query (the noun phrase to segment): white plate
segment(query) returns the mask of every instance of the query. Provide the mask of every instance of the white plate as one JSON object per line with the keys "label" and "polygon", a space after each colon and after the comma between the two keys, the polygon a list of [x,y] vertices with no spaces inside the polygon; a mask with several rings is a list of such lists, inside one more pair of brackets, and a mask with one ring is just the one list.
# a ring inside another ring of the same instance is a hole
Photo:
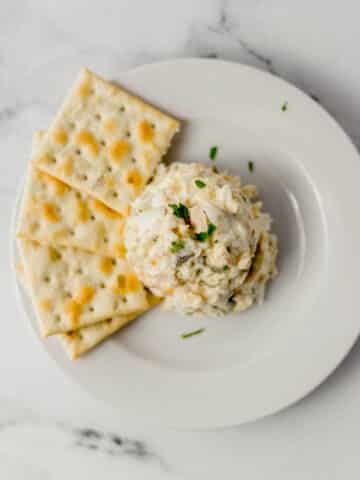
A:
{"label": "white plate", "polygon": [[[183,120],[183,130],[177,139],[171,153],[172,160],[208,162],[209,146],[220,146],[216,165],[241,176],[245,182],[256,183],[266,208],[275,219],[274,229],[279,238],[280,249],[279,264],[280,274],[270,287],[265,303],[241,314],[217,319],[184,317],[156,308],[78,362],[69,361],[53,337],[42,344],[62,369],[94,395],[117,407],[120,416],[133,417],[134,421],[160,424],[169,427],[199,429],[235,425],[269,415],[300,399],[327,377],[349,351],[360,330],[359,316],[354,311],[358,288],[360,225],[357,209],[360,166],[357,152],[343,131],[325,111],[305,94],[282,80],[247,66],[219,61],[191,59],[152,64],[124,73],[109,64],[100,72]],[[54,97],[65,91],[71,83],[74,70],[72,66],[54,85]],[[21,300],[28,318],[37,331],[34,313],[25,295],[21,291]],[[183,341],[180,334],[200,327],[207,327],[203,334]],[[247,167],[249,160],[254,161],[255,171],[250,174]],[[285,101],[288,106],[285,112],[281,107]]]}

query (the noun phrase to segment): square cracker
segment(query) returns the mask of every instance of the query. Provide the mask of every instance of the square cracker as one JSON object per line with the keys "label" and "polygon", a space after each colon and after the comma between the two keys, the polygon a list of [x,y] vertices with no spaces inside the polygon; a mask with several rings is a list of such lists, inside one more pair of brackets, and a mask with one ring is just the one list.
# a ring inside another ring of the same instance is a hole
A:
{"label": "square cracker", "polygon": [[[140,315],[160,302],[160,300],[148,293],[149,307],[143,312],[139,312],[136,314],[123,315],[113,317],[89,326],[80,328],[71,332],[56,335],[70,358],[74,360],[95,347],[113,334],[121,329]],[[17,262],[15,267],[18,278],[23,287],[27,291],[28,289],[25,280],[23,266],[21,262]]]}
{"label": "square cracker", "polygon": [[143,311],[149,307],[146,290],[124,260],[92,254],[84,251],[65,247],[56,248],[28,240],[19,238],[18,241],[24,267],[26,281],[37,315],[41,332],[43,336],[72,331],[118,315],[126,315]]}
{"label": "square cracker", "polygon": [[70,93],[47,133],[33,159],[34,164],[44,171],[72,186],[93,196],[115,210],[123,214],[127,213],[132,201],[140,192],[152,176],[158,164],[168,149],[174,135],[179,129],[179,122],[111,83],[106,81],[88,70],[83,69]]}
{"label": "square cracker", "polygon": [[[114,317],[87,327],[84,327],[69,333],[61,334],[58,336],[62,345],[71,359],[75,359],[90,350],[135,319],[146,311],[148,307],[145,311],[134,314],[118,316]],[[149,308],[156,305],[160,302],[160,299],[148,294]]]}
{"label": "square cracker", "polygon": [[81,328],[68,333],[58,335],[60,342],[71,359],[75,359],[93,348],[139,316],[139,314],[134,314],[132,315],[126,315],[113,317],[90,326]]}
{"label": "square cracker", "polygon": [[[46,244],[74,247],[106,255],[124,258],[125,254],[125,249],[123,241],[124,219],[120,213],[116,212],[97,200],[84,193],[74,189],[54,177],[30,165],[24,191],[18,224],[17,235]],[[33,139],[33,152],[36,152],[44,132],[37,132]]]}

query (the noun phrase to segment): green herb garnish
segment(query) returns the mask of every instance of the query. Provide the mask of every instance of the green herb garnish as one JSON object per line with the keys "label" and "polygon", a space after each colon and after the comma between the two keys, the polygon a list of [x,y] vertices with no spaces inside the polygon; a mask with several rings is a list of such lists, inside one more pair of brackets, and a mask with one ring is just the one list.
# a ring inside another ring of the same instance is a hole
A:
{"label": "green herb garnish", "polygon": [[200,241],[201,242],[205,241],[208,237],[208,233],[206,232],[199,232],[201,233],[196,233],[195,236],[196,240]]}
{"label": "green herb garnish", "polygon": [[190,218],[189,211],[187,207],[181,203],[177,204],[179,205],[173,204],[169,204],[169,207],[173,209],[173,211],[174,215],[180,218],[183,218],[185,222],[185,223],[190,224]]}
{"label": "green herb garnish", "polygon": [[254,170],[254,163],[251,161],[249,161],[248,164],[248,168],[250,172],[253,172]]}
{"label": "green herb garnish", "polygon": [[216,157],[218,152],[218,147],[216,146],[214,146],[210,148],[209,153],[209,157],[211,160],[215,160]]}
{"label": "green herb garnish", "polygon": [[216,226],[214,224],[210,223],[208,227],[208,232],[207,232],[209,236],[213,234],[215,231],[216,230]]}
{"label": "green herb garnish", "polygon": [[203,333],[205,330],[204,328],[200,328],[200,329],[187,333],[182,334],[181,337],[182,339],[186,339],[193,336]]}
{"label": "green herb garnish", "polygon": [[288,102],[286,101],[285,101],[282,106],[281,109],[283,112],[287,111],[288,106]]}
{"label": "green herb garnish", "polygon": [[171,253],[176,253],[181,250],[185,247],[185,243],[183,241],[179,240],[180,241],[172,241],[171,244],[170,249]]}
{"label": "green herb garnish", "polygon": [[201,189],[205,187],[207,185],[201,180],[195,180],[195,185],[199,188]]}
{"label": "green herb garnish", "polygon": [[228,265],[224,265],[223,268],[223,270],[224,272],[229,270],[229,266]]}
{"label": "green herb garnish", "polygon": [[216,226],[214,224],[210,223],[208,227],[208,231],[207,232],[203,232],[197,233],[195,235],[196,240],[202,242],[208,239],[208,237],[212,235],[215,231],[216,230]]}

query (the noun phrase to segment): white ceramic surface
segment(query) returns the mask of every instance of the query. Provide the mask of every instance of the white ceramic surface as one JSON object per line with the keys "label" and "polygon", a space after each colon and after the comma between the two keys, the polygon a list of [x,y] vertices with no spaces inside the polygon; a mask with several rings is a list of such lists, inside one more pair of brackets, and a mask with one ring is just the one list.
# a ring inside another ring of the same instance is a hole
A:
{"label": "white ceramic surface", "polygon": [[[211,60],[189,59],[148,65],[120,75],[114,61],[110,70],[100,72],[183,120],[184,128],[176,142],[170,158],[179,161],[202,161],[209,164],[208,153],[211,144],[220,146],[216,165],[242,176],[244,182],[255,182],[266,207],[274,218],[274,229],[279,237],[280,250],[279,263],[280,274],[270,287],[265,303],[243,313],[220,318],[185,317],[156,308],[88,356],[74,364],[66,358],[54,339],[43,344],[63,369],[95,396],[118,408],[120,416],[130,416],[137,422],[153,423],[183,429],[206,429],[240,424],[273,413],[304,396],[329,374],[349,350],[360,330],[360,322],[351,313],[351,301],[356,294],[360,258],[352,255],[360,241],[360,223],[356,218],[356,194],[360,168],[358,154],[339,126],[308,96],[276,77],[243,65]],[[181,333],[199,328],[206,327],[205,334],[184,341],[180,337]],[[28,316],[37,327],[30,305],[23,299]],[[34,73],[42,79],[44,71],[57,72],[45,66]],[[70,82],[61,79],[55,88],[65,90]],[[255,170],[250,174],[247,165],[249,160],[254,162]],[[347,235],[347,227],[352,223],[352,236]],[[342,158],[342,170],[338,169],[337,158]],[[118,375],[123,381],[114,383]]]}

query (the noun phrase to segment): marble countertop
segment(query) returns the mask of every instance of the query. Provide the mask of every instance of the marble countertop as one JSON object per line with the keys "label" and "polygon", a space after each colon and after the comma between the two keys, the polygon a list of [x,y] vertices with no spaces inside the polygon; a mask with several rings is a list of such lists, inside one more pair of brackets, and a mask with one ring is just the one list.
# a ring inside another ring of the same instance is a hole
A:
{"label": "marble countertop", "polygon": [[39,124],[49,106],[42,103],[32,76],[39,65],[55,65],[68,55],[74,58],[110,51],[116,52],[120,68],[127,68],[147,62],[176,57],[217,57],[251,64],[287,79],[318,99],[360,147],[360,65],[357,54],[360,37],[357,15],[359,8],[356,1],[341,2],[309,1],[218,0],[173,2],[162,0],[107,0],[102,2],[41,0],[37,1],[3,0],[0,6],[0,195],[1,206],[0,227],[0,284],[3,325],[0,346],[0,479],[40,480],[71,478],[142,479],[202,478],[291,479],[333,479],[356,478],[360,473],[359,441],[360,411],[360,347],[359,342],[338,370],[319,388],[303,401],[281,413],[256,423],[218,432],[170,432],[144,429],[119,421],[115,412],[91,398],[64,376],[51,361],[23,320],[16,302],[11,279],[9,252],[9,232],[16,189],[23,172],[32,132]]}

